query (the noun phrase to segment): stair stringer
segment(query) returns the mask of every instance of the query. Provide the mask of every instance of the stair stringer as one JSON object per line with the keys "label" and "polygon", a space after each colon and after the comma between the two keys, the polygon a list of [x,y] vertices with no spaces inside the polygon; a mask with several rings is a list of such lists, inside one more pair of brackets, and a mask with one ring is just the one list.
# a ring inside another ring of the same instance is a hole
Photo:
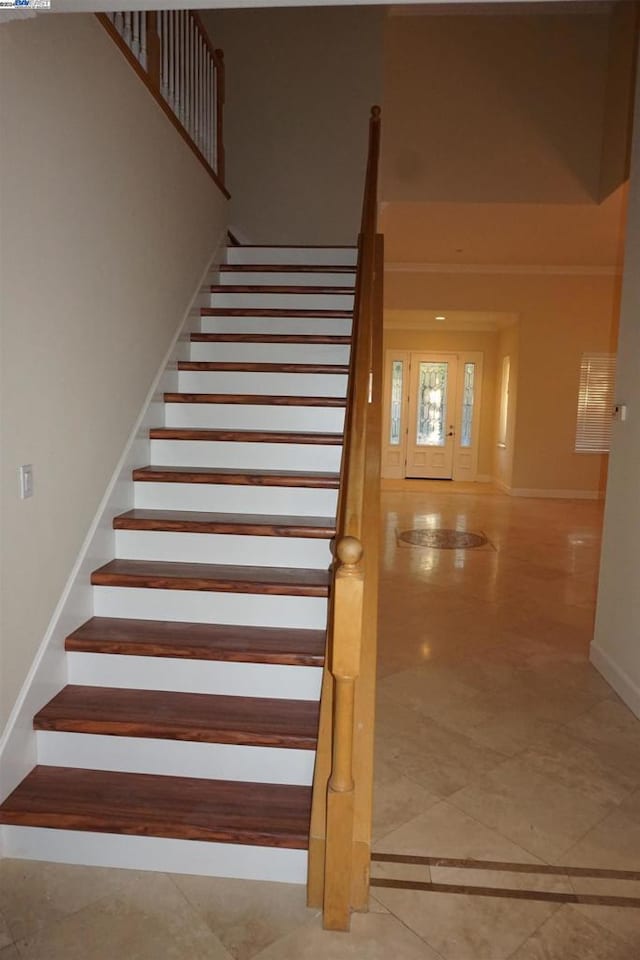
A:
{"label": "stair stringer", "polygon": [[[195,292],[183,315],[162,361],[86,536],[0,739],[0,803],[12,792],[37,762],[37,739],[32,717],[69,682],[64,642],[68,634],[93,615],[93,588],[90,581],[91,571],[115,557],[115,532],[112,525],[114,515],[132,508],[134,493],[132,470],[149,462],[149,429],[157,424],[165,393],[177,390],[177,362],[189,357],[190,334],[200,329],[200,307],[208,305],[210,298],[209,287],[226,255],[226,229],[220,235]],[[4,838],[9,827],[0,826],[0,858],[4,855]]]}

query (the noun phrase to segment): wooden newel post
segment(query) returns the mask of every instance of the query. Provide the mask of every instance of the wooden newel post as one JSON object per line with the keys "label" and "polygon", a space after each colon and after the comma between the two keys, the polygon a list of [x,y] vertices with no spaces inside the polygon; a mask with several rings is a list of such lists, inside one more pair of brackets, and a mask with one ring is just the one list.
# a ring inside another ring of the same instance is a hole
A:
{"label": "wooden newel post", "polygon": [[161,49],[160,38],[158,28],[158,15],[153,10],[146,13],[147,56],[147,70],[150,81],[155,89],[159,90],[160,86],[161,62]]}
{"label": "wooden newel post", "polygon": [[327,929],[348,930],[350,926],[354,799],[353,758],[353,725],[356,682],[360,668],[364,586],[362,562],[363,548],[359,539],[347,536],[338,542],[336,551],[339,565],[335,575],[333,605],[333,647],[330,658],[330,668],[334,681],[334,710],[332,768],[328,784],[325,865],[324,924]]}

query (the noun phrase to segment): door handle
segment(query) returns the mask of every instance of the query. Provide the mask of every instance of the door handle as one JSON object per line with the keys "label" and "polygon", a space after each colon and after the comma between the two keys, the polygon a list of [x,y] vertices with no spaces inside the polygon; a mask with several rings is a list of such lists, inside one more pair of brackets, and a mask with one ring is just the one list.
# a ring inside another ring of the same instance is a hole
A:
{"label": "door handle", "polygon": [[455,436],[455,431],[453,426],[451,426],[449,427],[449,431],[447,434],[448,437],[452,437]]}

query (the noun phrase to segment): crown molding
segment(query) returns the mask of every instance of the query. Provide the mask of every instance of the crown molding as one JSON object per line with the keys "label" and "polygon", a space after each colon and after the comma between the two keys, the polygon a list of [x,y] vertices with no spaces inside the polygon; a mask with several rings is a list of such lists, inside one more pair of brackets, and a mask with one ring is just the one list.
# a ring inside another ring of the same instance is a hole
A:
{"label": "crown molding", "polygon": [[569,276],[621,276],[622,268],[615,265],[538,265],[522,264],[518,265],[422,262],[388,261],[385,265],[385,273],[449,274],[513,275],[546,276],[550,275]]}

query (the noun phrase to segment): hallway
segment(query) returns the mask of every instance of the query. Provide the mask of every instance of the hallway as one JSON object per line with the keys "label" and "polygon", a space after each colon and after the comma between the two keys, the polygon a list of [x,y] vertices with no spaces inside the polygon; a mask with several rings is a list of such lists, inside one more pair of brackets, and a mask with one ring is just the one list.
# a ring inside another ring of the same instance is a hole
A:
{"label": "hallway", "polygon": [[[445,492],[453,487],[430,482],[423,493],[384,492],[385,541],[382,578],[377,734],[375,850],[395,854],[637,870],[640,860],[640,725],[588,661],[597,580],[602,504],[590,501],[526,500],[489,492],[478,494]],[[640,941],[640,911],[634,908],[589,906],[392,889],[373,888],[373,897],[449,960],[636,957]],[[640,883],[434,867],[375,863],[373,875],[418,881],[640,897]],[[482,533],[489,539],[485,545],[467,550],[439,549],[409,545],[398,538],[402,531],[440,528]]]}
{"label": "hallway", "polygon": [[[594,600],[602,507],[595,502],[520,500],[493,493],[441,493],[441,485],[421,481],[418,493],[383,492],[385,535],[382,576],[375,851],[523,864],[556,864],[615,870],[637,870],[640,863],[640,726],[587,661]],[[637,960],[640,943],[640,910],[372,887],[371,913],[354,915],[351,935],[323,932],[317,911],[306,909],[304,886],[46,864],[0,859],[0,960],[110,960],[134,956],[139,960],[437,960]],[[555,892],[640,897],[639,882],[465,869],[373,863],[374,877]],[[423,548],[397,541],[397,532],[444,527],[486,534],[488,544],[463,551]]]}

